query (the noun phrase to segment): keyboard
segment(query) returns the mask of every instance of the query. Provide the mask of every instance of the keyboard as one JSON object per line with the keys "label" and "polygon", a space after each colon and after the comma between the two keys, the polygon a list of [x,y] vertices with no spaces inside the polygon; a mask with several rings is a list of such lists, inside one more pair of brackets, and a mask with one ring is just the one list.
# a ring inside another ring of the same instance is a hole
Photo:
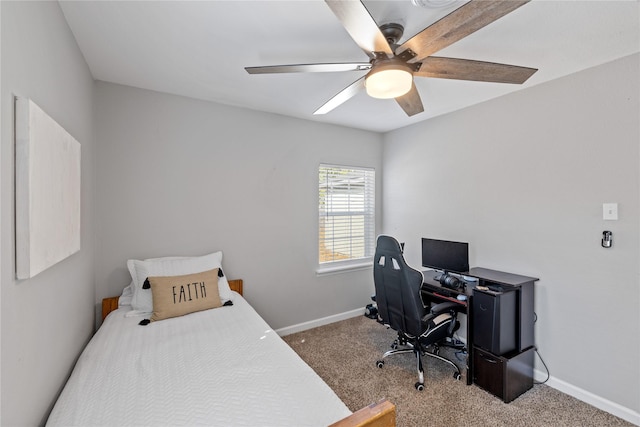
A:
{"label": "keyboard", "polygon": [[452,298],[456,298],[460,293],[456,291],[440,286],[434,285],[432,285],[428,283],[423,283],[422,288],[430,292],[439,294],[440,295]]}

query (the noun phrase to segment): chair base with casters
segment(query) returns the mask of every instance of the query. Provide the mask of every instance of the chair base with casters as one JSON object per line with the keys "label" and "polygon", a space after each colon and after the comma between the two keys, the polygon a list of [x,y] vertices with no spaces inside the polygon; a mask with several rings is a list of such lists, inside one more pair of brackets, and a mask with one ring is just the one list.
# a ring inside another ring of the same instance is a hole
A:
{"label": "chair base with casters", "polygon": [[[392,349],[387,351],[383,354],[382,359],[376,361],[376,366],[382,369],[385,363],[384,359],[390,356],[400,354],[411,353],[415,355],[417,364],[418,380],[415,384],[415,388],[419,391],[424,390],[424,371],[422,361],[422,356],[428,356],[439,360],[451,365],[454,369],[453,377],[457,380],[461,380],[461,373],[459,367],[450,360],[439,355],[439,344],[432,344],[433,351],[428,351],[419,341],[414,338],[404,336],[399,333],[398,339],[391,345]],[[406,347],[404,348],[398,348],[398,344]],[[451,346],[455,348],[462,348],[459,346]]]}
{"label": "chair base with casters", "polygon": [[[440,346],[447,346],[458,349],[462,349],[465,347],[457,345],[445,343],[445,339],[452,336],[453,332],[459,328],[459,323],[456,318],[456,315],[459,310],[459,306],[454,303],[442,303],[433,307],[430,314],[423,319],[428,326],[426,332],[418,337],[408,335],[402,332],[398,332],[398,337],[391,345],[392,349],[387,351],[383,354],[382,359],[376,361],[376,366],[381,369],[385,363],[384,359],[393,355],[411,353],[416,357],[418,376],[418,380],[414,386],[419,391],[424,390],[424,372],[422,360],[422,356],[427,356],[444,362],[454,368],[453,378],[457,380],[461,380],[461,373],[459,367],[450,360],[439,355]],[[433,351],[427,351],[430,346]],[[405,348],[399,348],[400,345]]]}

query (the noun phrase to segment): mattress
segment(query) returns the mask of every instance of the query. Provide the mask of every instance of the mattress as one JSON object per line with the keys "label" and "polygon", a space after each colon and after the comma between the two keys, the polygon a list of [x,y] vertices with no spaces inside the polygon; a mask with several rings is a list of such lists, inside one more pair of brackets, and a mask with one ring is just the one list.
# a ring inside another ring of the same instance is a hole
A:
{"label": "mattress", "polygon": [[146,326],[137,325],[141,318],[126,316],[131,307],[122,307],[110,314],[82,353],[47,422],[47,426],[198,426],[326,426],[352,413],[322,380],[269,326],[240,294],[234,293],[234,306],[227,306],[151,323]]}

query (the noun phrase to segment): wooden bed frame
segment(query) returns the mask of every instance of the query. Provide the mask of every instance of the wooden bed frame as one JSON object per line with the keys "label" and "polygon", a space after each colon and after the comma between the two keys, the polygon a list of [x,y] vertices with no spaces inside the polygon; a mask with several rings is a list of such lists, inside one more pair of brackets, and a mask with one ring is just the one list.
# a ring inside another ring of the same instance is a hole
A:
{"label": "wooden bed frame", "polygon": [[[396,414],[395,409],[395,405],[385,399],[360,409],[349,416],[333,424],[328,427],[395,427]],[[119,297],[110,297],[102,299],[102,322],[110,312],[117,309]],[[243,295],[243,279],[237,279],[235,280],[228,280],[229,284],[231,290]]]}

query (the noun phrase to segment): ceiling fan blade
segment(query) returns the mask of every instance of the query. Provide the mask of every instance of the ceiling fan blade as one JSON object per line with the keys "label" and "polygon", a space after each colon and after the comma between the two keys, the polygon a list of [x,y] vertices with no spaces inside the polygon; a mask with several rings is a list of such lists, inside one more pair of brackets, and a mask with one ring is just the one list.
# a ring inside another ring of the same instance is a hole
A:
{"label": "ceiling fan blade", "polygon": [[422,64],[419,70],[414,72],[414,76],[476,81],[501,83],[522,84],[537,71],[537,69],[496,63],[472,60],[429,56],[423,60]]}
{"label": "ceiling fan blade", "polygon": [[389,57],[393,57],[393,53],[385,37],[380,30],[377,24],[361,1],[345,0],[325,0],[328,5],[353,39],[370,58],[378,57],[374,52],[384,53]]}
{"label": "ceiling fan blade", "polygon": [[471,0],[402,44],[395,53],[399,54],[410,48],[417,56],[409,62],[418,62],[438,51],[467,36],[529,2],[531,0]]}
{"label": "ceiling fan blade", "polygon": [[305,72],[329,72],[352,71],[367,71],[371,69],[371,64],[367,62],[360,62],[356,63],[333,63],[303,64],[282,65],[268,66],[245,67],[245,70],[250,74],[290,73]]}
{"label": "ceiling fan blade", "polygon": [[364,76],[363,76],[337,94],[319,108],[313,113],[315,115],[326,114],[351,98],[364,88]]}
{"label": "ceiling fan blade", "polygon": [[419,93],[417,90],[415,83],[412,83],[412,87],[409,92],[402,96],[395,99],[400,106],[405,112],[408,116],[412,116],[419,113],[423,112],[424,110]]}

